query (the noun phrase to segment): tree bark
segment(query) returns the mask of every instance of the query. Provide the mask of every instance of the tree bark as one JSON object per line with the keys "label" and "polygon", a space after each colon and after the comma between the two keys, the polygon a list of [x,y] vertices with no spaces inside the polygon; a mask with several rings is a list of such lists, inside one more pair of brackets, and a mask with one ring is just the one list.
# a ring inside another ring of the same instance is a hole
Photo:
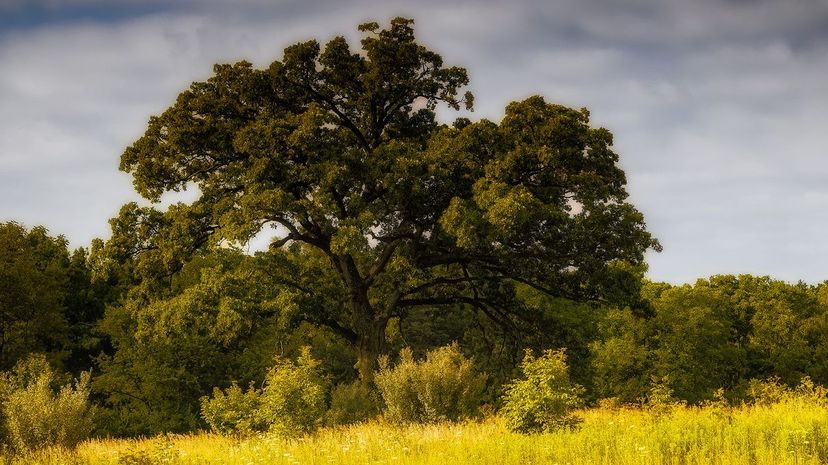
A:
{"label": "tree bark", "polygon": [[386,344],[385,333],[389,319],[387,311],[378,311],[371,303],[368,297],[368,290],[371,282],[361,276],[354,260],[349,256],[338,256],[332,260],[343,281],[344,285],[349,289],[351,298],[352,328],[356,336],[353,344],[357,357],[357,369],[361,382],[366,385],[373,384],[374,374],[378,366],[378,357],[384,353]]}
{"label": "tree bark", "polygon": [[377,317],[368,309],[361,309],[360,313],[364,317],[357,323],[358,329],[356,332],[358,337],[355,345],[355,349],[357,357],[357,369],[361,382],[366,385],[372,385],[375,373],[378,367],[378,358],[385,353],[386,345],[385,335],[388,319],[383,317]]}

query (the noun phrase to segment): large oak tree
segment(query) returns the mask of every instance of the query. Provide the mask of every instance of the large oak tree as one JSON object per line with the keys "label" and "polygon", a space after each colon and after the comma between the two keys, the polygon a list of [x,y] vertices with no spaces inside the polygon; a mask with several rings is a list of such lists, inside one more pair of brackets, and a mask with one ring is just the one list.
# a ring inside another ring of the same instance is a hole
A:
{"label": "large oak tree", "polygon": [[246,242],[267,226],[280,232],[262,263],[270,263],[269,278],[295,299],[297,316],[332,329],[355,347],[361,379],[370,381],[378,355],[383,353],[387,323],[418,306],[453,308],[470,306],[507,328],[521,312],[513,301],[515,285],[528,286],[553,296],[582,300],[599,299],[621,280],[619,262],[642,264],[645,250],[658,245],[646,230],[642,215],[627,201],[626,180],[607,129],[589,127],[589,112],[552,104],[537,96],[508,105],[501,122],[458,120],[451,126],[439,122],[434,111],[442,103],[455,110],[473,106],[465,68],[444,66],[442,58],[416,41],[411,20],[396,17],[385,30],[375,23],[362,24],[361,50],[353,51],[341,36],[322,46],[314,40],[287,47],[282,59],[261,70],[246,62],[216,66],[212,78],[191,84],[164,113],[150,119],[146,133],[122,154],[121,169],[133,175],[135,188],[150,201],[158,201],[164,193],[196,186],[200,197],[190,204],[177,204],[164,211],[128,203],[114,221],[110,250],[124,258],[129,256],[144,279],[172,273],[195,252],[206,247]]}

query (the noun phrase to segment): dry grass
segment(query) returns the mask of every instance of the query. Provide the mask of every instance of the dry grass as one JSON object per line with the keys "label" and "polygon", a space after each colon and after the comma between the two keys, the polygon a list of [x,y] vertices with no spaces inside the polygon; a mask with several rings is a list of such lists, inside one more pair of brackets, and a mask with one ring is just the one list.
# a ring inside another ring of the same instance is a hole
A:
{"label": "dry grass", "polygon": [[422,465],[497,464],[616,464],[707,464],[796,465],[828,463],[828,406],[798,399],[766,406],[748,406],[732,409],[717,407],[694,408],[680,407],[662,412],[633,409],[592,409],[581,412],[583,422],[577,430],[540,435],[525,436],[509,432],[498,419],[460,424],[416,425],[397,427],[377,422],[349,427],[326,429],[295,440],[266,435],[243,439],[210,434],[162,437],[138,440],[94,440],[83,443],[75,451],[49,450],[27,457],[6,457],[3,462],[17,464],[217,464],[243,465],[264,464],[398,464]]}

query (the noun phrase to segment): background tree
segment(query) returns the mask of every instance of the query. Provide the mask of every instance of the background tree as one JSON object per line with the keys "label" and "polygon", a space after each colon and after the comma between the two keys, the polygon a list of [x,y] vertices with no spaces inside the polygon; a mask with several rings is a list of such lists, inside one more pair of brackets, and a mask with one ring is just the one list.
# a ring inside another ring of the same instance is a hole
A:
{"label": "background tree", "polygon": [[[589,127],[588,112],[546,103],[540,96],[508,105],[502,122],[458,120],[452,128],[437,122],[436,105],[472,108],[472,94],[459,95],[468,81],[465,69],[444,66],[441,57],[416,42],[411,20],[396,17],[386,30],[371,22],[358,28],[365,33],[359,53],[351,50],[345,38],[335,37],[323,47],[313,40],[286,48],[283,59],[260,71],[246,62],[216,66],[213,78],[192,84],[162,115],[151,118],[146,133],[122,154],[121,169],[133,175],[135,188],[148,199],[157,202],[163,193],[198,186],[199,198],[189,205],[177,204],[164,212],[128,204],[113,223],[112,254],[135,261],[135,271],[147,282],[172,273],[198,249],[229,243],[244,243],[266,226],[276,227],[282,235],[271,244],[276,263],[290,262],[297,253],[304,257],[297,268],[274,266],[270,271],[274,282],[306,305],[299,314],[336,332],[355,348],[361,379],[370,381],[378,355],[384,352],[387,323],[418,307],[469,307],[507,328],[525,311],[514,300],[514,285],[521,283],[552,296],[577,300],[602,299],[626,271],[611,264],[622,261],[640,265],[645,249],[658,246],[646,230],[642,215],[628,202],[623,171],[618,167],[609,130]],[[322,307],[316,293],[343,296],[340,306]],[[291,242],[302,246],[279,250]]]}
{"label": "background tree", "polygon": [[0,224],[0,313],[0,370],[6,370],[14,366],[16,362],[31,352],[49,353],[53,361],[60,361],[63,357],[61,349],[67,345],[67,324],[64,312],[63,302],[65,297],[67,254],[65,238],[50,238],[44,228],[34,228],[30,232],[17,223]]}
{"label": "background tree", "polygon": [[93,354],[98,352],[98,341],[93,335],[93,326],[103,313],[104,297],[92,283],[85,249],[79,248],[70,254],[67,240],[62,236],[52,237],[43,226],[27,229],[16,222],[0,223],[0,370],[9,369],[30,353],[47,354],[51,363],[57,366],[65,365],[75,374],[90,368]]}
{"label": "background tree", "polygon": [[246,387],[250,382],[261,383],[273,363],[274,356],[295,357],[303,345],[312,345],[316,357],[324,360],[322,368],[339,380],[350,380],[345,373],[353,362],[346,347],[328,331],[293,323],[289,307],[294,305],[290,295],[278,292],[264,273],[268,268],[257,264],[258,259],[233,250],[220,249],[211,253],[195,255],[174,277],[164,295],[147,291],[143,286],[133,286],[123,304],[109,307],[98,328],[109,338],[116,351],[98,356],[99,372],[92,384],[107,409],[101,413],[100,425],[108,434],[123,435],[150,434],[162,431],[191,431],[199,425],[199,398],[217,387],[228,387],[234,382]]}
{"label": "background tree", "polygon": [[789,386],[796,386],[804,375],[824,384],[826,371],[825,352],[828,329],[826,324],[825,285],[811,286],[801,283],[792,284],[766,277],[719,275],[689,285],[673,286],[662,283],[645,283],[641,296],[648,302],[652,313],[638,316],[628,309],[611,309],[601,321],[599,334],[591,346],[595,389],[599,395],[633,401],[645,395],[652,379],[666,379],[677,397],[693,402],[712,398],[716,389],[725,388],[729,396],[737,398],[743,395],[749,380],[776,377]]}

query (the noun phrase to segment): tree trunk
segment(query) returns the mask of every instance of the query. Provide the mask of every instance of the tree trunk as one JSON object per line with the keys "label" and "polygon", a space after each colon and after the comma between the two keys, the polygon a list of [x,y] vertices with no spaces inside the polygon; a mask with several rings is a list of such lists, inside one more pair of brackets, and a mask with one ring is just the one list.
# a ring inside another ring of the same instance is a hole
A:
{"label": "tree trunk", "polygon": [[378,312],[372,305],[368,297],[368,286],[360,275],[353,260],[349,257],[340,257],[339,262],[335,262],[345,285],[350,290],[353,332],[356,336],[353,344],[358,359],[356,367],[361,381],[365,386],[373,384],[374,374],[378,366],[378,357],[385,352],[385,331],[389,319],[384,312]]}
{"label": "tree trunk", "polygon": [[378,367],[378,357],[384,354],[386,345],[385,334],[388,319],[383,318],[377,319],[372,318],[360,325],[359,331],[357,331],[358,337],[355,346],[357,357],[357,368],[361,382],[367,385],[373,384],[374,379],[374,375]]}

